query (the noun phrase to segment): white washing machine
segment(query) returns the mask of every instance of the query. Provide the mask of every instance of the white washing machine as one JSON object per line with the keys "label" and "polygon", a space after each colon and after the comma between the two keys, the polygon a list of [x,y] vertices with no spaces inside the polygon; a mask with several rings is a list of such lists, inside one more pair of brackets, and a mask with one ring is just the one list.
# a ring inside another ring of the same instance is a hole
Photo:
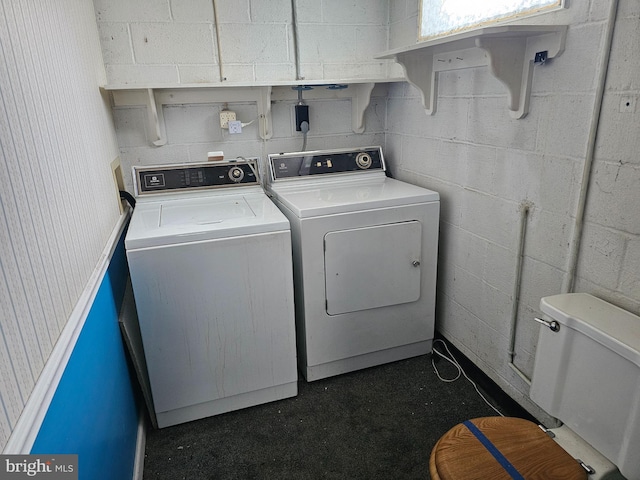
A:
{"label": "white washing machine", "polygon": [[297,337],[299,367],[309,381],[431,352],[433,339],[439,215],[439,193],[386,177],[381,147],[367,147],[359,149],[286,153],[269,156],[270,177],[267,192],[290,221],[293,247]]}
{"label": "white washing machine", "polygon": [[144,351],[158,426],[163,427],[297,395],[297,378],[290,226],[286,218],[264,193],[257,176],[257,160],[249,160],[133,168],[137,200],[125,242]]}

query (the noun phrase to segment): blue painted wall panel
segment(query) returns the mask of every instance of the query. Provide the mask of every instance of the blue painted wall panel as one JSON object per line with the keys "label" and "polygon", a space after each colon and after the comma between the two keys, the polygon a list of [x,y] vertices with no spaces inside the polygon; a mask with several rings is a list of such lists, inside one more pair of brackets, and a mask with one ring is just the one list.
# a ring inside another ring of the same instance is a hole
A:
{"label": "blue painted wall panel", "polygon": [[55,454],[79,454],[79,478],[83,480],[98,480],[131,479],[133,475],[138,421],[138,414],[132,382],[118,323],[118,312],[121,306],[128,274],[123,241],[124,234],[116,249],[107,272],[103,279],[87,319],[78,339],[32,449],[32,453]]}

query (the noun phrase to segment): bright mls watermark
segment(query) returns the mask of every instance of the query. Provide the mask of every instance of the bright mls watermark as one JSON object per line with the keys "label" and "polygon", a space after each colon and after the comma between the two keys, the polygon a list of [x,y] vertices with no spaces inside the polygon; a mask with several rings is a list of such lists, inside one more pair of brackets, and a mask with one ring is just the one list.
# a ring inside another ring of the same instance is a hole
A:
{"label": "bright mls watermark", "polygon": [[0,455],[0,480],[38,479],[55,480],[78,480],[78,455],[72,455],[70,454],[58,455],[30,454],[32,455]]}

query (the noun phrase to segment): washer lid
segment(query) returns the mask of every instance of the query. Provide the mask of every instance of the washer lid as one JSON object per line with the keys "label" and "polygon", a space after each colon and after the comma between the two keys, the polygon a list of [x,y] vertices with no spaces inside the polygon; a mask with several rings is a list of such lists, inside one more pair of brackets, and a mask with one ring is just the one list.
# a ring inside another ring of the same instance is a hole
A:
{"label": "washer lid", "polygon": [[439,201],[439,193],[427,189],[386,177],[382,174],[370,176],[367,178],[331,180],[275,184],[270,186],[271,191],[278,200],[300,218],[304,218],[366,210],[404,205]]}
{"label": "washer lid", "polygon": [[126,249],[130,249],[176,244],[235,236],[289,230],[289,224],[286,218],[261,190],[240,194],[175,196],[170,198],[164,197],[156,201],[138,202],[133,214],[125,241]]}

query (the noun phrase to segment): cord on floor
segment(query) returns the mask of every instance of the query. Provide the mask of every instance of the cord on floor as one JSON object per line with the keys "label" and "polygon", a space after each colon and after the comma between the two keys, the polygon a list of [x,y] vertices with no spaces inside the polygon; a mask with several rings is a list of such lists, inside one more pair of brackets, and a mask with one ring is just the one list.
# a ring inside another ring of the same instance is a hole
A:
{"label": "cord on floor", "polygon": [[[472,385],[478,394],[486,404],[494,410],[499,416],[505,416],[499,410],[492,405],[480,391],[475,382],[472,381],[450,351],[448,347],[444,341],[440,339],[435,339],[433,342],[433,353],[431,359],[432,366],[438,378],[444,382],[453,382],[459,379],[462,374]],[[436,354],[450,363],[457,369],[457,375],[451,379],[446,379],[441,376],[435,364],[433,354]],[[435,347],[438,342],[442,344],[448,356],[438,351]]]}

